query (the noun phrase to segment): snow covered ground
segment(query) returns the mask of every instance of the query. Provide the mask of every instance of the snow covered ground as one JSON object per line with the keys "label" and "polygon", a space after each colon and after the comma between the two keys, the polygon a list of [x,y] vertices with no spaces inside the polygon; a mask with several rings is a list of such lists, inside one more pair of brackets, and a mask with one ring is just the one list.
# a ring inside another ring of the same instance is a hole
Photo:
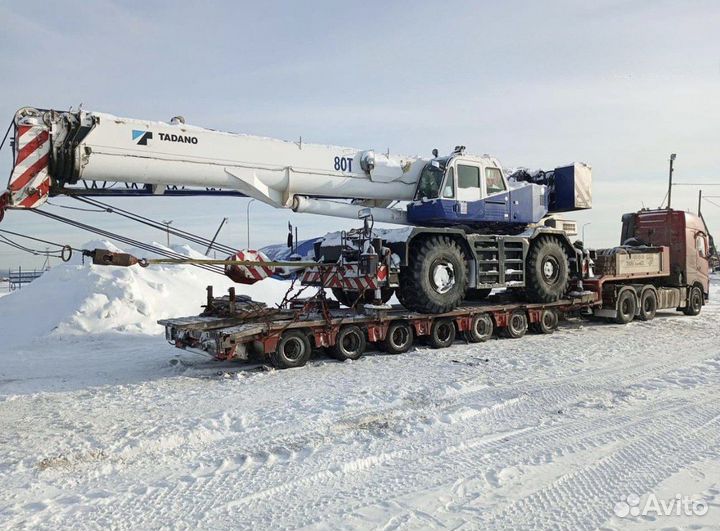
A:
{"label": "snow covered ground", "polygon": [[[305,368],[281,371],[214,361],[167,346],[153,320],[164,316],[197,313],[208,282],[224,290],[224,278],[193,269],[107,269],[73,265],[55,268],[29,287],[0,299],[0,527],[26,529],[523,529],[540,527],[563,529],[716,529],[720,523],[720,349],[717,338],[720,305],[712,301],[696,319],[668,311],[651,323],[636,322],[626,326],[570,321],[554,335],[502,340],[435,351],[421,346],[400,357],[373,353],[356,362],[340,363],[319,355]],[[643,505],[651,495],[668,504],[679,493],[705,502],[705,516],[621,516]],[[251,295],[271,300],[284,293],[285,284],[271,281],[250,287]]]}

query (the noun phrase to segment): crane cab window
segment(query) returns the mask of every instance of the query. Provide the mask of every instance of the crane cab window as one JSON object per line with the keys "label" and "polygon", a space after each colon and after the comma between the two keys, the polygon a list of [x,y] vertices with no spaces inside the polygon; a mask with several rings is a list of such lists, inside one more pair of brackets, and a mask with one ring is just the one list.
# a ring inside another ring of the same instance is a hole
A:
{"label": "crane cab window", "polygon": [[443,173],[441,169],[428,165],[423,170],[419,179],[418,188],[415,199],[420,200],[424,198],[433,199],[438,197],[441,184],[443,177]]}
{"label": "crane cab window", "polygon": [[458,188],[463,189],[476,188],[480,189],[480,175],[479,168],[473,166],[469,166],[458,164]]}
{"label": "crane cab window", "polygon": [[503,192],[506,190],[505,184],[503,180],[501,171],[497,168],[491,167],[487,167],[485,170],[485,175],[487,195]]}
{"label": "crane cab window", "polygon": [[454,198],[455,196],[454,171],[453,167],[450,167],[447,172],[442,197],[445,198]]}
{"label": "crane cab window", "polygon": [[476,166],[457,164],[457,200],[469,202],[480,200],[482,196],[480,177],[480,168]]}

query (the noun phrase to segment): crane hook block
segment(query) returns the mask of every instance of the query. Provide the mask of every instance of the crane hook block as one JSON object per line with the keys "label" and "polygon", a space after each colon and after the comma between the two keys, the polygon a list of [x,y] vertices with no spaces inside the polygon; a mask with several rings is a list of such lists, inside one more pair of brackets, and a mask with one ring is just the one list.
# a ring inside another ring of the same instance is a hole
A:
{"label": "crane hook block", "polygon": [[138,264],[138,259],[134,256],[130,254],[114,252],[104,249],[96,249],[89,253],[92,257],[93,264],[98,265],[106,265],[126,267],[132,266]]}

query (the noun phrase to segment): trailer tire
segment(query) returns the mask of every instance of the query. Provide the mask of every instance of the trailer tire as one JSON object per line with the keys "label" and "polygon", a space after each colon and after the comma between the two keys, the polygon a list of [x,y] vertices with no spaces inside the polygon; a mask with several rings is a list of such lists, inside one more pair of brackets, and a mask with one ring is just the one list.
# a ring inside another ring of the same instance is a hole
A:
{"label": "trailer tire", "polygon": [[284,369],[304,366],[310,358],[312,352],[310,342],[306,334],[298,330],[292,330],[284,332],[274,352],[269,356],[273,366],[279,369]]}
{"label": "trailer tire", "polygon": [[364,331],[358,325],[346,325],[341,328],[336,337],[335,344],[329,350],[331,355],[335,358],[341,361],[350,360],[357,360],[365,353],[367,342]]}
{"label": "trailer tire", "polygon": [[683,308],[683,312],[685,315],[694,316],[698,315],[701,311],[704,297],[701,289],[697,286],[693,286],[690,290],[687,302],[687,306]]}
{"label": "trailer tire", "polygon": [[467,288],[468,279],[466,257],[460,246],[452,239],[442,236],[426,237],[411,246],[409,265],[401,271],[400,288],[402,293],[400,298],[407,309],[418,312],[437,314],[453,310],[463,301]]}
{"label": "trailer tire", "polygon": [[409,323],[400,321],[398,322],[392,322],[388,327],[385,337],[381,343],[381,348],[386,352],[390,354],[399,354],[407,352],[412,346],[413,342],[413,330]]}
{"label": "trailer tire", "polygon": [[542,334],[552,334],[557,329],[559,321],[559,316],[557,311],[553,309],[544,309],[541,313],[540,320],[537,322],[530,325],[531,328],[534,332]]}
{"label": "trailer tire", "polygon": [[620,293],[616,304],[617,308],[616,313],[615,322],[619,324],[626,324],[630,322],[634,319],[637,309],[637,298],[635,292],[629,288]]}
{"label": "trailer tire", "polygon": [[455,340],[456,334],[455,325],[451,319],[444,318],[434,320],[431,326],[430,333],[428,337],[428,342],[431,347],[436,349],[450,347]]}
{"label": "trailer tire", "polygon": [[503,330],[503,334],[506,338],[517,339],[523,337],[526,333],[528,329],[528,321],[524,310],[514,310],[509,316],[507,325]]}
{"label": "trailer tire", "polygon": [[658,302],[656,292],[652,289],[646,289],[641,295],[640,299],[639,316],[639,320],[648,321],[653,320],[656,314]]}
{"label": "trailer tire", "polygon": [[472,319],[469,330],[463,332],[463,336],[468,342],[473,343],[484,342],[492,336],[494,329],[494,325],[491,316],[485,312],[474,316]]}
{"label": "trailer tire", "polygon": [[541,302],[548,303],[558,301],[566,294],[569,284],[569,261],[568,256],[558,239],[553,237],[542,236],[535,239],[531,244],[526,263],[527,275],[526,291],[528,298],[532,302]]}

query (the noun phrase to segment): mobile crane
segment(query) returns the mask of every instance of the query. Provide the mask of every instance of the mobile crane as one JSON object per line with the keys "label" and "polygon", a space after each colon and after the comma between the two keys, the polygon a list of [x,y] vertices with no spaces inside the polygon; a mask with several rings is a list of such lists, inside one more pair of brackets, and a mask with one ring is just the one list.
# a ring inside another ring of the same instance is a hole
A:
{"label": "mobile crane", "polygon": [[[281,369],[305,365],[313,349],[326,348],[339,360],[358,359],[372,342],[392,355],[408,351],[416,338],[422,338],[435,348],[448,347],[459,332],[467,342],[485,341],[497,331],[505,337],[520,338],[530,329],[539,333],[553,333],[561,316],[576,313],[626,324],[635,319],[652,320],[657,310],[674,309],[697,316],[709,294],[709,233],[701,217],[672,209],[644,210],[624,215],[619,248],[587,250],[569,243],[574,224],[557,220],[547,215],[591,207],[590,169],[581,163],[535,174],[522,170],[507,176],[495,158],[468,156],[460,145],[446,157],[406,157],[338,147],[315,145],[219,132],[185,125],[181,117],[166,123],[124,119],[100,113],[46,111],[24,108],[15,115],[14,162],[7,193],[0,195],[0,220],[6,209],[37,209],[52,195],[181,195],[199,193],[244,194],[274,206],[295,211],[364,219],[364,228],[327,236],[316,243],[315,261],[290,270],[300,271],[303,283],[332,289],[340,303],[326,299],[324,289],[311,298],[287,297],[278,308],[268,308],[230,290],[226,296],[215,297],[210,286],[202,315],[162,320],[167,339],[178,348],[199,349],[219,359],[247,359],[257,355]],[[273,274],[273,268],[257,250],[239,251],[225,267],[225,273],[238,282],[251,283]],[[96,264],[131,266],[150,262],[100,249],[89,252]],[[394,290],[405,308],[376,304],[356,305],[369,293],[373,303],[384,301]],[[525,299],[499,294],[479,303],[495,287],[516,288]],[[401,229],[373,229],[374,220],[404,225]],[[390,207],[396,200],[409,202],[405,211]],[[125,188],[101,185],[106,182],[125,183]]]}
{"label": "mobile crane", "polygon": [[[581,163],[533,173],[522,170],[508,176],[495,157],[470,155],[459,145],[448,156],[412,157],[351,148],[295,142],[218,131],[187,125],[182,117],[175,117],[168,123],[122,118],[98,112],[21,108],[14,117],[14,165],[7,191],[0,198],[0,219],[6,209],[35,209],[53,195],[116,195],[117,191],[96,183],[125,183],[126,191],[165,195],[195,187],[243,194],[278,208],[339,217],[365,218],[365,230],[343,233],[339,241],[325,241],[316,246],[315,257],[318,262],[336,264],[337,268],[309,268],[303,275],[304,282],[332,288],[339,300],[349,306],[366,298],[377,303],[388,300],[394,290],[407,309],[427,313],[450,312],[466,299],[482,299],[494,288],[512,288],[532,302],[547,303],[560,300],[567,292],[571,277],[581,275],[582,251],[574,247],[568,235],[576,226],[571,222],[558,222],[553,214],[591,208],[591,168]],[[244,283],[257,280],[245,265],[226,268],[229,276]],[[377,233],[370,230],[374,221],[407,226]],[[391,207],[399,202],[408,202],[406,210]]]}

